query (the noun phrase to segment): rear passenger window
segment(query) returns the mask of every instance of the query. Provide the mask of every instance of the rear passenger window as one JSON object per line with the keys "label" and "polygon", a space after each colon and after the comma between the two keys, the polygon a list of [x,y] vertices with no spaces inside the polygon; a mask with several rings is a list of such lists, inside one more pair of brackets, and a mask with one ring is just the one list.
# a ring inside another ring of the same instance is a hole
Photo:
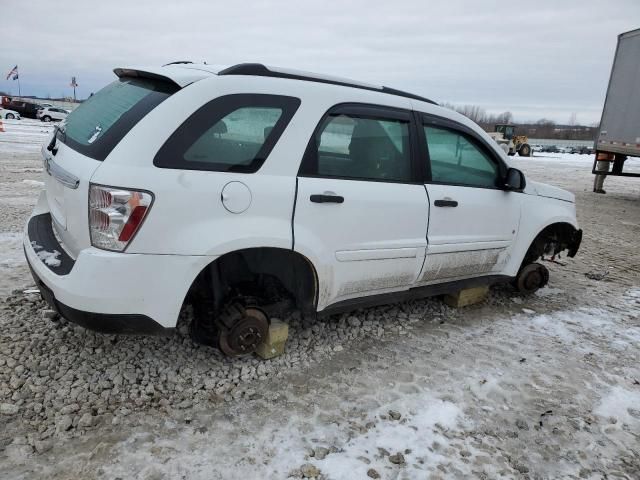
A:
{"label": "rear passenger window", "polygon": [[313,160],[311,170],[305,173],[326,177],[335,177],[360,180],[372,180],[410,182],[412,178],[408,121],[390,119],[362,117],[341,114],[329,116],[322,125],[316,137],[317,150],[311,153]]}
{"label": "rear passenger window", "polygon": [[233,111],[217,122],[202,135],[185,151],[184,158],[186,162],[204,162],[212,164],[216,163],[229,165],[248,166],[256,157],[282,114],[282,108],[254,107],[244,107]]}
{"label": "rear passenger window", "polygon": [[154,160],[154,164],[159,167],[198,170],[225,171],[244,172],[248,173],[257,171],[265,160],[301,102],[297,98],[271,95],[260,95],[246,94],[221,97],[206,104],[189,117],[171,136],[159,151]]}
{"label": "rear passenger window", "polygon": [[430,161],[432,181],[438,183],[456,184],[480,187],[496,187],[498,176],[498,167],[489,157],[473,143],[468,140],[463,134],[448,129],[429,127],[424,126],[427,141]]}

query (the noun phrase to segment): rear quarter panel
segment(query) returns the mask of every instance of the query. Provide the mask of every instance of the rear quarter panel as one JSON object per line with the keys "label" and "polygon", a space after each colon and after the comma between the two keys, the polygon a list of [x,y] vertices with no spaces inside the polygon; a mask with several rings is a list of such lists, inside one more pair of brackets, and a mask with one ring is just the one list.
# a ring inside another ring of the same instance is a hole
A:
{"label": "rear quarter panel", "polygon": [[[317,119],[309,104],[302,104],[260,170],[255,173],[236,173],[160,168],[153,165],[154,157],[167,138],[194,112],[204,104],[223,95],[241,93],[261,93],[300,96],[283,88],[271,88],[266,81],[256,85],[250,82],[243,88],[243,77],[229,78],[212,77],[185,87],[157,107],[135,126],[113,151],[92,179],[93,183],[148,190],[154,194],[154,203],[145,221],[127,249],[131,253],[190,255],[219,255],[243,248],[262,247],[292,248],[293,238],[291,224],[295,195],[297,169],[305,147]],[[221,196],[224,186],[233,181],[245,184],[251,193],[251,204],[243,213],[231,213],[223,205]]]}

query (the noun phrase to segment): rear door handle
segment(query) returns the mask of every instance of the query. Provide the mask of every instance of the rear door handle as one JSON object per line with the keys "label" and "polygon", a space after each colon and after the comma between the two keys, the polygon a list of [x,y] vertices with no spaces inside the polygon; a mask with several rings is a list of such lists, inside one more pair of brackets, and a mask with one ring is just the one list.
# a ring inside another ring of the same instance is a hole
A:
{"label": "rear door handle", "polygon": [[315,194],[310,196],[310,201],[316,203],[336,203],[340,204],[344,202],[344,197],[338,195],[326,194]]}
{"label": "rear door handle", "polygon": [[458,202],[454,200],[446,199],[442,199],[438,200],[434,200],[434,205],[437,207],[456,207],[458,206]]}

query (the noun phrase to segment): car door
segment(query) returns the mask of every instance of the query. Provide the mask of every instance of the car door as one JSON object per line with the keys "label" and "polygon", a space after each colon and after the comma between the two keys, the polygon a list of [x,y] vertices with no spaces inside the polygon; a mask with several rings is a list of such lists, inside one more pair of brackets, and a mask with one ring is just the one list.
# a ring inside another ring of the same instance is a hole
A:
{"label": "car door", "polygon": [[464,125],[437,117],[421,114],[422,125],[419,129],[421,153],[427,168],[427,179],[426,188],[431,206],[428,229],[428,246],[424,265],[417,284],[424,284],[451,281],[482,275],[500,274],[506,265],[512,244],[516,237],[520,218],[520,195],[501,188],[502,180],[506,172],[506,166],[477,133]]}
{"label": "car door", "polygon": [[358,297],[410,288],[416,280],[422,265],[426,248],[426,231],[429,208],[414,141],[417,130],[409,111],[357,104],[336,106],[328,112],[320,123],[305,153],[297,181],[297,195],[294,216],[294,249],[311,259],[316,267],[319,281],[318,310],[334,303]]}

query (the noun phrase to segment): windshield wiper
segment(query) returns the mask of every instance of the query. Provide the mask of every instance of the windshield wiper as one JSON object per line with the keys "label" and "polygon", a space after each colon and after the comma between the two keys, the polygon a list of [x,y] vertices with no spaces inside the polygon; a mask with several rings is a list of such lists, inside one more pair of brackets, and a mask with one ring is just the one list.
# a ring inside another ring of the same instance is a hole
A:
{"label": "windshield wiper", "polygon": [[59,129],[58,125],[56,125],[53,132],[53,136],[47,148],[48,151],[52,152],[53,155],[56,155],[58,149],[56,148],[57,138],[57,134],[59,130]]}

